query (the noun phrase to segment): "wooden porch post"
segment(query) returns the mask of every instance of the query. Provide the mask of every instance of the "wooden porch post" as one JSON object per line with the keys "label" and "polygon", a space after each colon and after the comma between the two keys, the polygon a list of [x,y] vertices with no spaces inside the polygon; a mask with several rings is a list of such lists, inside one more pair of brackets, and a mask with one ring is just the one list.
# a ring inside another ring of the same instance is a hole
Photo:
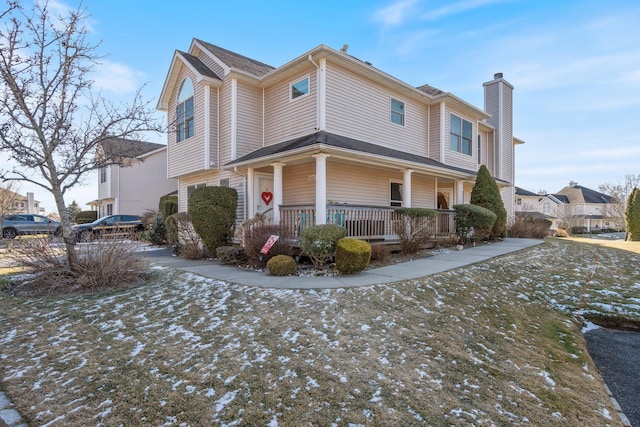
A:
{"label": "wooden porch post", "polygon": [[402,202],[403,207],[407,207],[408,208],[412,207],[411,195],[412,189],[411,190],[412,174],[413,170],[409,169],[405,169],[403,172],[403,191],[402,198],[403,204]]}
{"label": "wooden porch post", "polygon": [[271,164],[273,168],[274,173],[273,178],[273,224],[280,224],[280,207],[283,203],[283,166],[286,164],[279,162]]}
{"label": "wooden porch post", "polygon": [[312,156],[316,159],[316,177],[315,182],[316,186],[315,209],[315,224],[326,224],[326,219],[327,211],[326,206],[327,202],[326,197],[326,159],[330,156],[327,154],[321,153]]}

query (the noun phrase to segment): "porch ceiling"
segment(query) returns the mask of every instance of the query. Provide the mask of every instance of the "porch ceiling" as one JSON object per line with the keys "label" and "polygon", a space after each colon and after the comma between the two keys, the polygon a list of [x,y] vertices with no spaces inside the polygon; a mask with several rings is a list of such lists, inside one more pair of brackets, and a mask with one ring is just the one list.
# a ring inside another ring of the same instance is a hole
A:
{"label": "porch ceiling", "polygon": [[408,169],[440,177],[454,179],[475,179],[478,172],[457,167],[446,165],[430,158],[409,153],[327,132],[322,131],[280,143],[261,148],[226,164],[225,168],[242,167],[252,167],[256,168],[266,166],[276,162],[284,162],[288,164],[293,164],[308,161],[310,155],[318,153],[326,153],[341,159],[397,169]]}

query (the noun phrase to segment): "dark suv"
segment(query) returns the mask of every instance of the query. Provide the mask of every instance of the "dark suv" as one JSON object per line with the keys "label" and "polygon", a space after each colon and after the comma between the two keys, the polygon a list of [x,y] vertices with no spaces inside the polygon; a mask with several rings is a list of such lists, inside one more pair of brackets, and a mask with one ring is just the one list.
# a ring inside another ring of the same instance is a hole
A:
{"label": "dark suv", "polygon": [[73,227],[77,241],[88,241],[105,236],[130,238],[143,231],[144,227],[142,223],[142,217],[135,215],[110,215],[98,219],[91,223],[77,225]]}
{"label": "dark suv", "polygon": [[62,234],[61,223],[41,215],[33,214],[11,214],[3,217],[2,226],[2,237],[5,239],[14,239],[17,235],[38,234],[52,234],[58,236]]}

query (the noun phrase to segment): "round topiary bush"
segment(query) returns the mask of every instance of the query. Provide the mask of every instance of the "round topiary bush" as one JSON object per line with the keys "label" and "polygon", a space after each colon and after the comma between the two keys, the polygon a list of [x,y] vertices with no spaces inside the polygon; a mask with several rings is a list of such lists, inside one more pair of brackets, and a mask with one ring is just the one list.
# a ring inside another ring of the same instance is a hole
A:
{"label": "round topiary bush", "polygon": [[217,247],[228,245],[233,235],[233,229],[236,217],[237,199],[237,192],[234,188],[213,186],[211,187],[201,187],[194,190],[189,199],[187,211],[190,217],[194,229],[201,239],[207,251],[210,256],[215,256]]}
{"label": "round topiary bush", "polygon": [[294,258],[290,256],[286,255],[276,255],[267,262],[267,269],[271,275],[278,276],[285,276],[294,275],[297,270],[297,264]]}
{"label": "round topiary bush", "polygon": [[350,238],[343,238],[338,241],[335,252],[336,256],[336,270],[345,275],[357,273],[363,271],[369,264],[371,258],[372,250],[371,245],[367,242],[362,240]]}

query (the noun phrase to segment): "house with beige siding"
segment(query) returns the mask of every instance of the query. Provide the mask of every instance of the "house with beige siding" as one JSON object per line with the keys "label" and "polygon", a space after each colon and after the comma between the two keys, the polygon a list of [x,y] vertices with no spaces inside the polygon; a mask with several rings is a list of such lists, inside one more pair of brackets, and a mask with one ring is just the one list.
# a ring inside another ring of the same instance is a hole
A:
{"label": "house with beige siding", "polygon": [[276,68],[198,39],[193,39],[188,50],[174,52],[158,105],[159,110],[167,112],[170,129],[167,142],[168,177],[178,180],[179,210],[186,211],[188,197],[197,186],[230,186],[238,191],[238,222],[261,214],[299,229],[307,224],[338,223],[347,227],[351,235],[382,238],[393,236],[393,208],[397,206],[440,209],[439,230],[452,232],[451,209],[454,204],[467,203],[480,165],[485,164],[498,183],[509,216],[514,215],[514,147],[524,142],[513,136],[513,87],[499,72],[483,85],[485,102],[481,109],[452,94],[427,85],[412,86],[348,53],[346,46],[337,51],[322,44]]}
{"label": "house with beige siding", "polygon": [[98,170],[98,199],[89,203],[98,210],[98,217],[109,215],[122,214],[142,215],[146,212],[157,210],[160,197],[178,190],[178,179],[167,177],[167,149],[166,145],[127,139],[111,139],[101,143],[97,151],[98,157],[104,154],[110,158],[119,157],[114,164],[108,164]]}

